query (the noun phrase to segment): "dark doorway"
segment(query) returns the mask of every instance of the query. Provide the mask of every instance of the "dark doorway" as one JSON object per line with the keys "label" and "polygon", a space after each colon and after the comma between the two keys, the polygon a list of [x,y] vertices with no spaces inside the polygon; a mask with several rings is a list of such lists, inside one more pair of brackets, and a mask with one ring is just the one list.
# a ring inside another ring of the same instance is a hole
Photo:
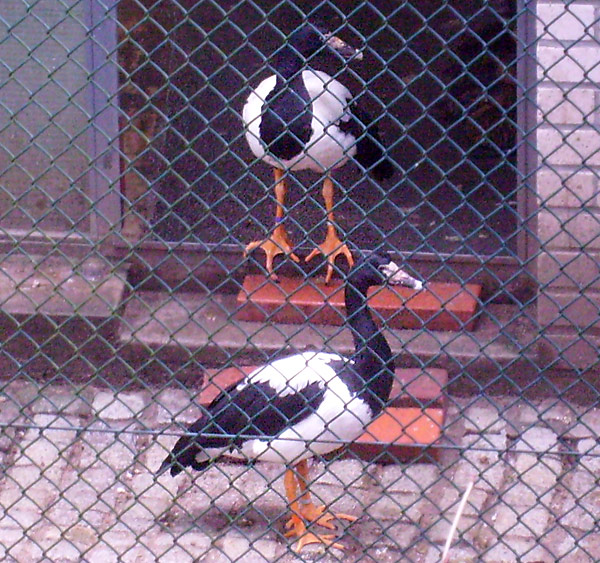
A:
{"label": "dark doorway", "polygon": [[[123,0],[118,12],[123,29],[120,51],[122,74],[121,107],[151,142],[134,153],[123,181],[134,186],[130,199],[148,203],[139,207],[153,238],[171,243],[186,242],[242,251],[246,243],[263,235],[273,224],[272,172],[267,165],[255,162],[244,139],[240,113],[251,87],[268,75],[267,58],[305,17],[328,22],[328,26],[350,43],[364,48],[364,60],[343,69],[335,58],[319,60],[320,67],[342,80],[374,116],[380,117],[380,131],[398,168],[395,178],[379,187],[351,163],[335,173],[338,189],[337,222],[354,246],[372,249],[383,242],[396,250],[437,256],[476,255],[490,258],[516,256],[517,207],[516,118],[516,10],[514,1],[481,2],[473,0],[400,3],[390,0],[371,2],[296,2],[215,2]],[[318,175],[298,174],[289,191],[288,231],[301,250],[321,238],[325,228]],[[134,184],[142,178],[149,191],[144,194]]]}

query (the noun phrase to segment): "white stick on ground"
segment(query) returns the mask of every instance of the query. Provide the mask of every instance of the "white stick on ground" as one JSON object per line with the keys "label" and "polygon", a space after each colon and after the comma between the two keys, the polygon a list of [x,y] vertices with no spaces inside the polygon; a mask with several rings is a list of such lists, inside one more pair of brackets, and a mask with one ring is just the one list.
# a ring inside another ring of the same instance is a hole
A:
{"label": "white stick on ground", "polygon": [[446,541],[442,555],[441,562],[439,563],[447,563],[448,559],[449,552],[452,542],[455,533],[458,526],[459,521],[465,508],[468,497],[474,485],[474,482],[470,482],[467,487],[460,502],[458,509],[455,516]]}

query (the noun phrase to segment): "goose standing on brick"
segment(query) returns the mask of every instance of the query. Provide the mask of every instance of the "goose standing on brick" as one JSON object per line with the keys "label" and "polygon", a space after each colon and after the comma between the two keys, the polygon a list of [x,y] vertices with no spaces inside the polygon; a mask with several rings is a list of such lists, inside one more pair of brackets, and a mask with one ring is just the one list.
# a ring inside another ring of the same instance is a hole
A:
{"label": "goose standing on brick", "polygon": [[327,234],[324,242],[306,257],[307,262],[320,253],[327,258],[326,284],[331,280],[335,258],[342,254],[352,267],[354,261],[348,246],[339,239],[334,220],[334,185],[330,177],[332,170],[341,166],[353,158],[376,179],[380,181],[391,177],[394,170],[392,163],[386,158],[376,126],[367,113],[351,102],[352,95],[345,86],[324,72],[308,68],[308,62],[324,45],[336,51],[346,58],[361,58],[361,54],[335,36],[323,33],[310,24],[304,24],[274,56],[273,63],[275,74],[262,81],[249,97],[243,111],[247,142],[255,156],[274,167],[276,201],[275,227],[268,239],[251,242],[246,248],[246,254],[259,247],[266,253],[266,269],[274,279],[273,260],[278,254],[287,253],[298,263],[284,225],[286,189],[285,176],[287,171],[310,170],[326,175],[322,191],[327,214]]}
{"label": "goose standing on brick", "polygon": [[285,464],[288,468],[284,479],[286,494],[291,510],[287,536],[298,538],[297,552],[306,544],[321,543],[341,547],[330,534],[321,535],[307,531],[307,525],[311,523],[335,530],[332,521],[335,517],[353,521],[355,517],[343,514],[333,514],[313,504],[308,489],[308,458],[326,454],[359,437],[367,425],[378,415],[389,398],[393,381],[394,368],[391,350],[385,338],[374,323],[367,305],[367,290],[372,285],[390,283],[420,289],[423,283],[411,277],[386,256],[373,253],[356,264],[346,280],[345,297],[348,324],[352,332],[356,352],[348,359],[330,352],[306,352],[279,359],[254,371],[239,383],[226,389],[211,403],[203,416],[189,428],[188,434],[179,439],[160,467],[158,475],[169,469],[173,477],[189,466],[201,472],[223,455],[249,460],[260,460]]}

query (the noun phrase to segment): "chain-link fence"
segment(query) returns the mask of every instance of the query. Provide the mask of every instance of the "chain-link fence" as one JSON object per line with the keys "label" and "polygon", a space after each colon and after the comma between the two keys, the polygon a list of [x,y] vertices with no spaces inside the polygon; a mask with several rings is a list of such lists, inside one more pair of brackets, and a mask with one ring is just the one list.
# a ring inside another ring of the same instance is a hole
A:
{"label": "chain-link fence", "polygon": [[[600,560],[597,396],[598,240],[598,1],[465,0],[346,2],[139,0],[4,0],[0,7],[0,343],[0,463],[0,553],[4,561],[438,561],[449,537],[451,561],[595,561]],[[425,289],[376,289],[370,301],[377,324],[367,335],[347,325],[342,291],[351,261],[376,250],[425,282]],[[202,414],[197,455],[181,475],[156,474],[170,450]],[[390,373],[383,348],[377,348],[377,367],[363,373],[361,357],[372,355],[377,337],[387,338],[396,374],[389,397],[368,379]],[[294,429],[282,460],[256,453],[269,437]],[[256,367],[302,352],[302,366],[260,373],[239,384]],[[345,243],[352,257],[338,256],[329,284],[325,257],[305,258],[325,240],[324,255]],[[297,154],[333,160],[321,172],[289,170]],[[317,23],[321,46],[308,54],[293,34]],[[358,50],[345,57],[325,46],[328,31]],[[308,499],[305,484],[315,502],[343,515],[329,522]],[[355,363],[331,379],[343,362],[332,353],[354,358]],[[250,94],[267,78],[254,106],[244,109]],[[298,541],[312,533],[322,539],[299,549]],[[310,361],[313,350],[329,354],[319,366]],[[386,403],[381,416],[366,386]],[[297,129],[289,113],[303,99]],[[315,156],[320,138],[336,140]],[[458,511],[462,494],[472,485],[464,511]],[[328,76],[307,73],[303,59]],[[380,156],[361,159],[365,145]],[[268,165],[259,151],[276,153]],[[267,142],[270,123],[279,132]],[[307,466],[301,458],[317,451]]]}

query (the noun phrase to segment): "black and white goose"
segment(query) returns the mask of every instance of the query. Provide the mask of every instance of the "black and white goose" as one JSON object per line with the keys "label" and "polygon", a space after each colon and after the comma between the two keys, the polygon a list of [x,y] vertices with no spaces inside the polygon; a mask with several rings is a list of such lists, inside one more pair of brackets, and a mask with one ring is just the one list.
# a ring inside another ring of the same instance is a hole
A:
{"label": "black and white goose", "polygon": [[246,254],[259,247],[266,253],[266,269],[273,277],[273,261],[275,256],[285,253],[298,262],[283,224],[286,193],[285,175],[287,171],[310,170],[326,175],[322,191],[327,213],[327,232],[325,241],[306,257],[307,262],[320,253],[327,258],[326,284],[332,279],[334,261],[338,255],[343,255],[352,266],[353,258],[348,246],[339,239],[334,221],[334,185],[330,177],[331,171],[343,165],[350,159],[354,159],[376,179],[381,180],[392,177],[394,169],[383,150],[377,127],[366,112],[352,102],[352,95],[345,86],[325,73],[308,67],[308,61],[325,45],[347,58],[360,58],[361,54],[337,37],[322,33],[310,24],[304,24],[275,55],[272,64],[275,74],[263,80],[250,95],[243,109],[243,119],[246,130],[246,139],[254,155],[274,167],[276,197],[277,201],[275,227],[268,239],[251,242],[246,247]]}
{"label": "black and white goose", "polygon": [[288,468],[284,481],[291,512],[287,535],[298,539],[297,550],[310,543],[334,544],[332,535],[319,535],[307,531],[307,524],[312,522],[333,530],[333,517],[352,520],[356,517],[342,514],[335,515],[312,503],[308,489],[308,458],[325,454],[337,449],[345,442],[353,442],[380,412],[388,399],[391,391],[394,367],[390,347],[372,319],[367,304],[367,291],[370,286],[387,283],[405,285],[419,290],[423,283],[411,277],[386,256],[373,253],[357,263],[348,276],[345,286],[347,321],[354,339],[355,352],[349,359],[329,352],[306,352],[279,359],[256,370],[239,383],[227,388],[212,402],[204,416],[189,427],[188,434],[180,438],[162,464],[158,475],[169,469],[174,477],[186,467],[201,471],[223,455],[249,460],[260,460],[285,464]]}

